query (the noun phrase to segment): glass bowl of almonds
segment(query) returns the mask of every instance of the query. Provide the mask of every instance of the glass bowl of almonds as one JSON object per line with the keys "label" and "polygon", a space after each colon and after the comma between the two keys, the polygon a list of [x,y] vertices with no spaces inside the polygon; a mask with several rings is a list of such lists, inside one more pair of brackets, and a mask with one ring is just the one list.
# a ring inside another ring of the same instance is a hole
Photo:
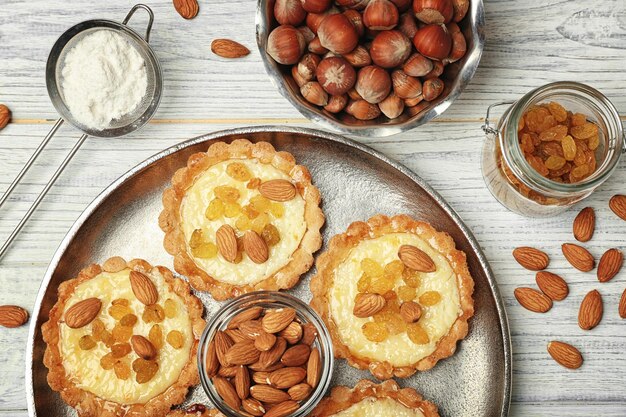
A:
{"label": "glass bowl of almonds", "polygon": [[198,353],[198,365],[202,385],[212,404],[224,414],[230,417],[275,415],[295,417],[308,415],[322,398],[331,383],[334,359],[331,337],[322,320],[307,304],[292,296],[284,293],[263,291],[251,293],[238,297],[221,308],[210,320],[201,338]]}

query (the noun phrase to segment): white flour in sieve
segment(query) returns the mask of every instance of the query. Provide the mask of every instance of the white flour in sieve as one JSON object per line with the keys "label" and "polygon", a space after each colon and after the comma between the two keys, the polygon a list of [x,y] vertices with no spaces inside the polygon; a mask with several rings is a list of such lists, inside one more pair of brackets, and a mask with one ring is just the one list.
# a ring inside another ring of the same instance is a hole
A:
{"label": "white flour in sieve", "polygon": [[62,70],[62,93],[64,100],[72,115],[78,122],[91,129],[102,130],[110,126],[111,122],[135,110],[145,96],[147,88],[147,73],[144,59],[124,37],[110,30],[100,30],[83,37],[66,55]]}

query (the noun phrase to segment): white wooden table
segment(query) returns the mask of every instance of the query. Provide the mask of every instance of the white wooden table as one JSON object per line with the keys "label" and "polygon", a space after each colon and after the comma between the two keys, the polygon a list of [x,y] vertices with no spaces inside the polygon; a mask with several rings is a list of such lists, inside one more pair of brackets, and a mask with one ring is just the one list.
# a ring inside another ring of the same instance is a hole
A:
{"label": "white wooden table", "polygon": [[[626,284],[626,271],[607,284],[598,284],[594,273],[573,272],[560,253],[560,243],[573,240],[570,226],[577,209],[551,219],[526,219],[510,213],[498,204],[485,188],[480,172],[481,124],[487,105],[496,101],[517,98],[531,89],[556,80],[583,81],[603,91],[622,112],[626,112],[624,72],[626,65],[626,3],[622,0],[545,0],[540,2],[485,0],[487,44],[479,70],[466,91],[442,117],[412,132],[383,139],[367,139],[363,142],[408,166],[443,195],[473,230],[495,272],[509,316],[514,352],[514,383],[511,416],[626,416],[626,320],[619,320],[616,303]],[[69,227],[92,199],[121,174],[150,155],[183,140],[215,130],[255,124],[292,124],[313,127],[279,95],[265,74],[254,40],[254,0],[202,0],[199,17],[187,22],[175,13],[170,0],[145,0],[157,15],[151,42],[163,65],[166,91],[153,123],[125,139],[88,140],[0,264],[0,304],[17,304],[31,308],[49,260]],[[13,109],[14,121],[0,133],[0,190],[4,190],[58,117],[46,94],[44,74],[47,55],[56,38],[72,24],[92,18],[122,19],[134,2],[130,0],[89,1],[85,0],[0,0],[0,101]],[[522,309],[512,296],[515,286],[534,284],[534,275],[518,266],[511,257],[512,248],[525,244],[542,246],[552,257],[551,270],[564,276],[570,284],[570,296],[543,316]],[[80,134],[65,125],[0,213],[0,240],[8,235]],[[0,330],[0,416],[27,416],[24,386],[24,350],[28,327]],[[598,219],[596,234],[588,246],[597,259],[607,248],[625,246],[626,224],[611,213],[606,202],[614,193],[626,193],[626,159],[614,176],[584,204],[595,207]],[[605,299],[605,316],[600,326],[589,332],[581,332],[576,323],[578,306],[585,293],[598,287]],[[580,371],[568,371],[555,364],[546,353],[546,343],[554,338],[575,342],[587,359]],[[218,36],[239,40],[253,50],[250,56],[237,62],[220,60],[210,53],[210,41]],[[140,17],[133,24],[142,31],[145,18]]]}

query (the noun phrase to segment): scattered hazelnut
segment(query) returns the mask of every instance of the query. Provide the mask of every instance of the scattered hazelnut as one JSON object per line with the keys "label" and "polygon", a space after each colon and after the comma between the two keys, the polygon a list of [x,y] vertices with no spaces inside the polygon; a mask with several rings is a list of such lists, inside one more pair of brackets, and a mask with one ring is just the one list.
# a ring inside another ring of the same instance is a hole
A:
{"label": "scattered hazelnut", "polygon": [[303,35],[296,29],[292,26],[286,25],[281,25],[274,29],[269,35],[266,49],[268,54],[275,60],[281,64],[290,65],[297,63],[305,48],[305,41]]}
{"label": "scattered hazelnut", "polygon": [[370,103],[375,104],[383,100],[390,92],[392,83],[388,72],[384,69],[378,66],[370,65],[359,70],[355,86],[356,90],[363,99]]}
{"label": "scattered hazelnut", "polygon": [[373,30],[388,30],[393,28],[398,24],[399,18],[399,13],[397,7],[390,0],[371,0],[365,9],[363,16],[363,20],[366,27]]}
{"label": "scattered hazelnut", "polygon": [[442,60],[448,56],[450,52],[452,42],[451,37],[447,29],[444,25],[430,24],[419,29],[414,38],[413,43],[417,50],[419,52],[426,57],[437,60]]}
{"label": "scattered hazelnut", "polygon": [[344,58],[336,57],[330,57],[322,60],[317,67],[316,73],[318,82],[319,82],[325,91],[332,95],[341,95],[346,93],[354,86],[356,79],[356,73],[354,69]]}
{"label": "scattered hazelnut", "polygon": [[413,10],[417,19],[427,24],[438,24],[447,23],[451,21],[454,13],[454,9],[451,0],[413,0]]}
{"label": "scattered hazelnut", "polygon": [[370,49],[371,58],[374,63],[384,68],[392,68],[400,65],[405,62],[411,53],[412,45],[410,41],[401,31],[394,30],[380,32],[372,42]]}
{"label": "scattered hazelnut", "polygon": [[318,29],[318,35],[321,45],[331,51],[337,54],[343,54],[352,51],[358,44],[359,38],[356,29],[345,15],[341,14],[333,14],[325,18],[320,25]]}

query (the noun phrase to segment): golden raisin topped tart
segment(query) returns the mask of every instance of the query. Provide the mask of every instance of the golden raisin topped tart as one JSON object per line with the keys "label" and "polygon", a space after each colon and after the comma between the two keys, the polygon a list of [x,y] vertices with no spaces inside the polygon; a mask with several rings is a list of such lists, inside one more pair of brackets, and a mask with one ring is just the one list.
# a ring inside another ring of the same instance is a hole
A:
{"label": "golden raisin topped tart", "polygon": [[347,359],[351,365],[361,369],[369,369],[376,378],[409,377],[417,370],[431,369],[438,360],[451,356],[456,351],[456,343],[467,335],[469,318],[473,315],[473,291],[474,283],[467,266],[465,254],[455,248],[454,242],[448,234],[436,231],[430,224],[417,221],[406,215],[390,217],[377,215],[365,222],[352,223],[346,232],[332,237],[327,251],[317,259],[317,275],[310,281],[313,297],[311,304],[323,318],[331,333],[336,356]]}
{"label": "golden raisin topped tart", "polygon": [[310,417],[380,417],[384,416],[395,417],[439,417],[438,411],[435,405],[425,400],[413,388],[400,388],[396,382],[392,380],[383,381],[380,385],[368,380],[362,380],[352,389],[342,386],[333,387],[330,396],[323,399],[310,415]]}
{"label": "golden raisin topped tart", "polygon": [[83,269],[76,278],[64,282],[59,286],[57,302],[50,311],[49,319],[42,327],[43,338],[47,345],[43,362],[49,370],[48,383],[53,390],[58,391],[66,402],[75,408],[80,416],[120,416],[147,417],[165,416],[172,406],[184,401],[188,387],[199,383],[196,359],[198,341],[205,324],[201,317],[203,309],[201,301],[191,294],[189,285],[183,280],[175,278],[166,267],[152,267],[147,261],[136,259],[128,262],[115,256],[101,266],[94,264]]}
{"label": "golden raisin topped tart", "polygon": [[325,220],[320,207],[320,192],[311,183],[310,173],[305,167],[297,165],[293,156],[286,152],[278,152],[267,142],[252,143],[244,139],[238,139],[229,144],[218,142],[211,145],[206,153],[195,154],[190,157],[187,166],[175,172],[171,187],[164,192],[163,201],[164,209],[159,219],[160,226],[165,233],[164,246],[169,253],[175,256],[174,265],[178,272],[189,277],[192,286],[200,290],[210,291],[215,299],[222,300],[256,290],[275,290],[291,288],[313,264],[313,253],[321,247],[320,229]]}

